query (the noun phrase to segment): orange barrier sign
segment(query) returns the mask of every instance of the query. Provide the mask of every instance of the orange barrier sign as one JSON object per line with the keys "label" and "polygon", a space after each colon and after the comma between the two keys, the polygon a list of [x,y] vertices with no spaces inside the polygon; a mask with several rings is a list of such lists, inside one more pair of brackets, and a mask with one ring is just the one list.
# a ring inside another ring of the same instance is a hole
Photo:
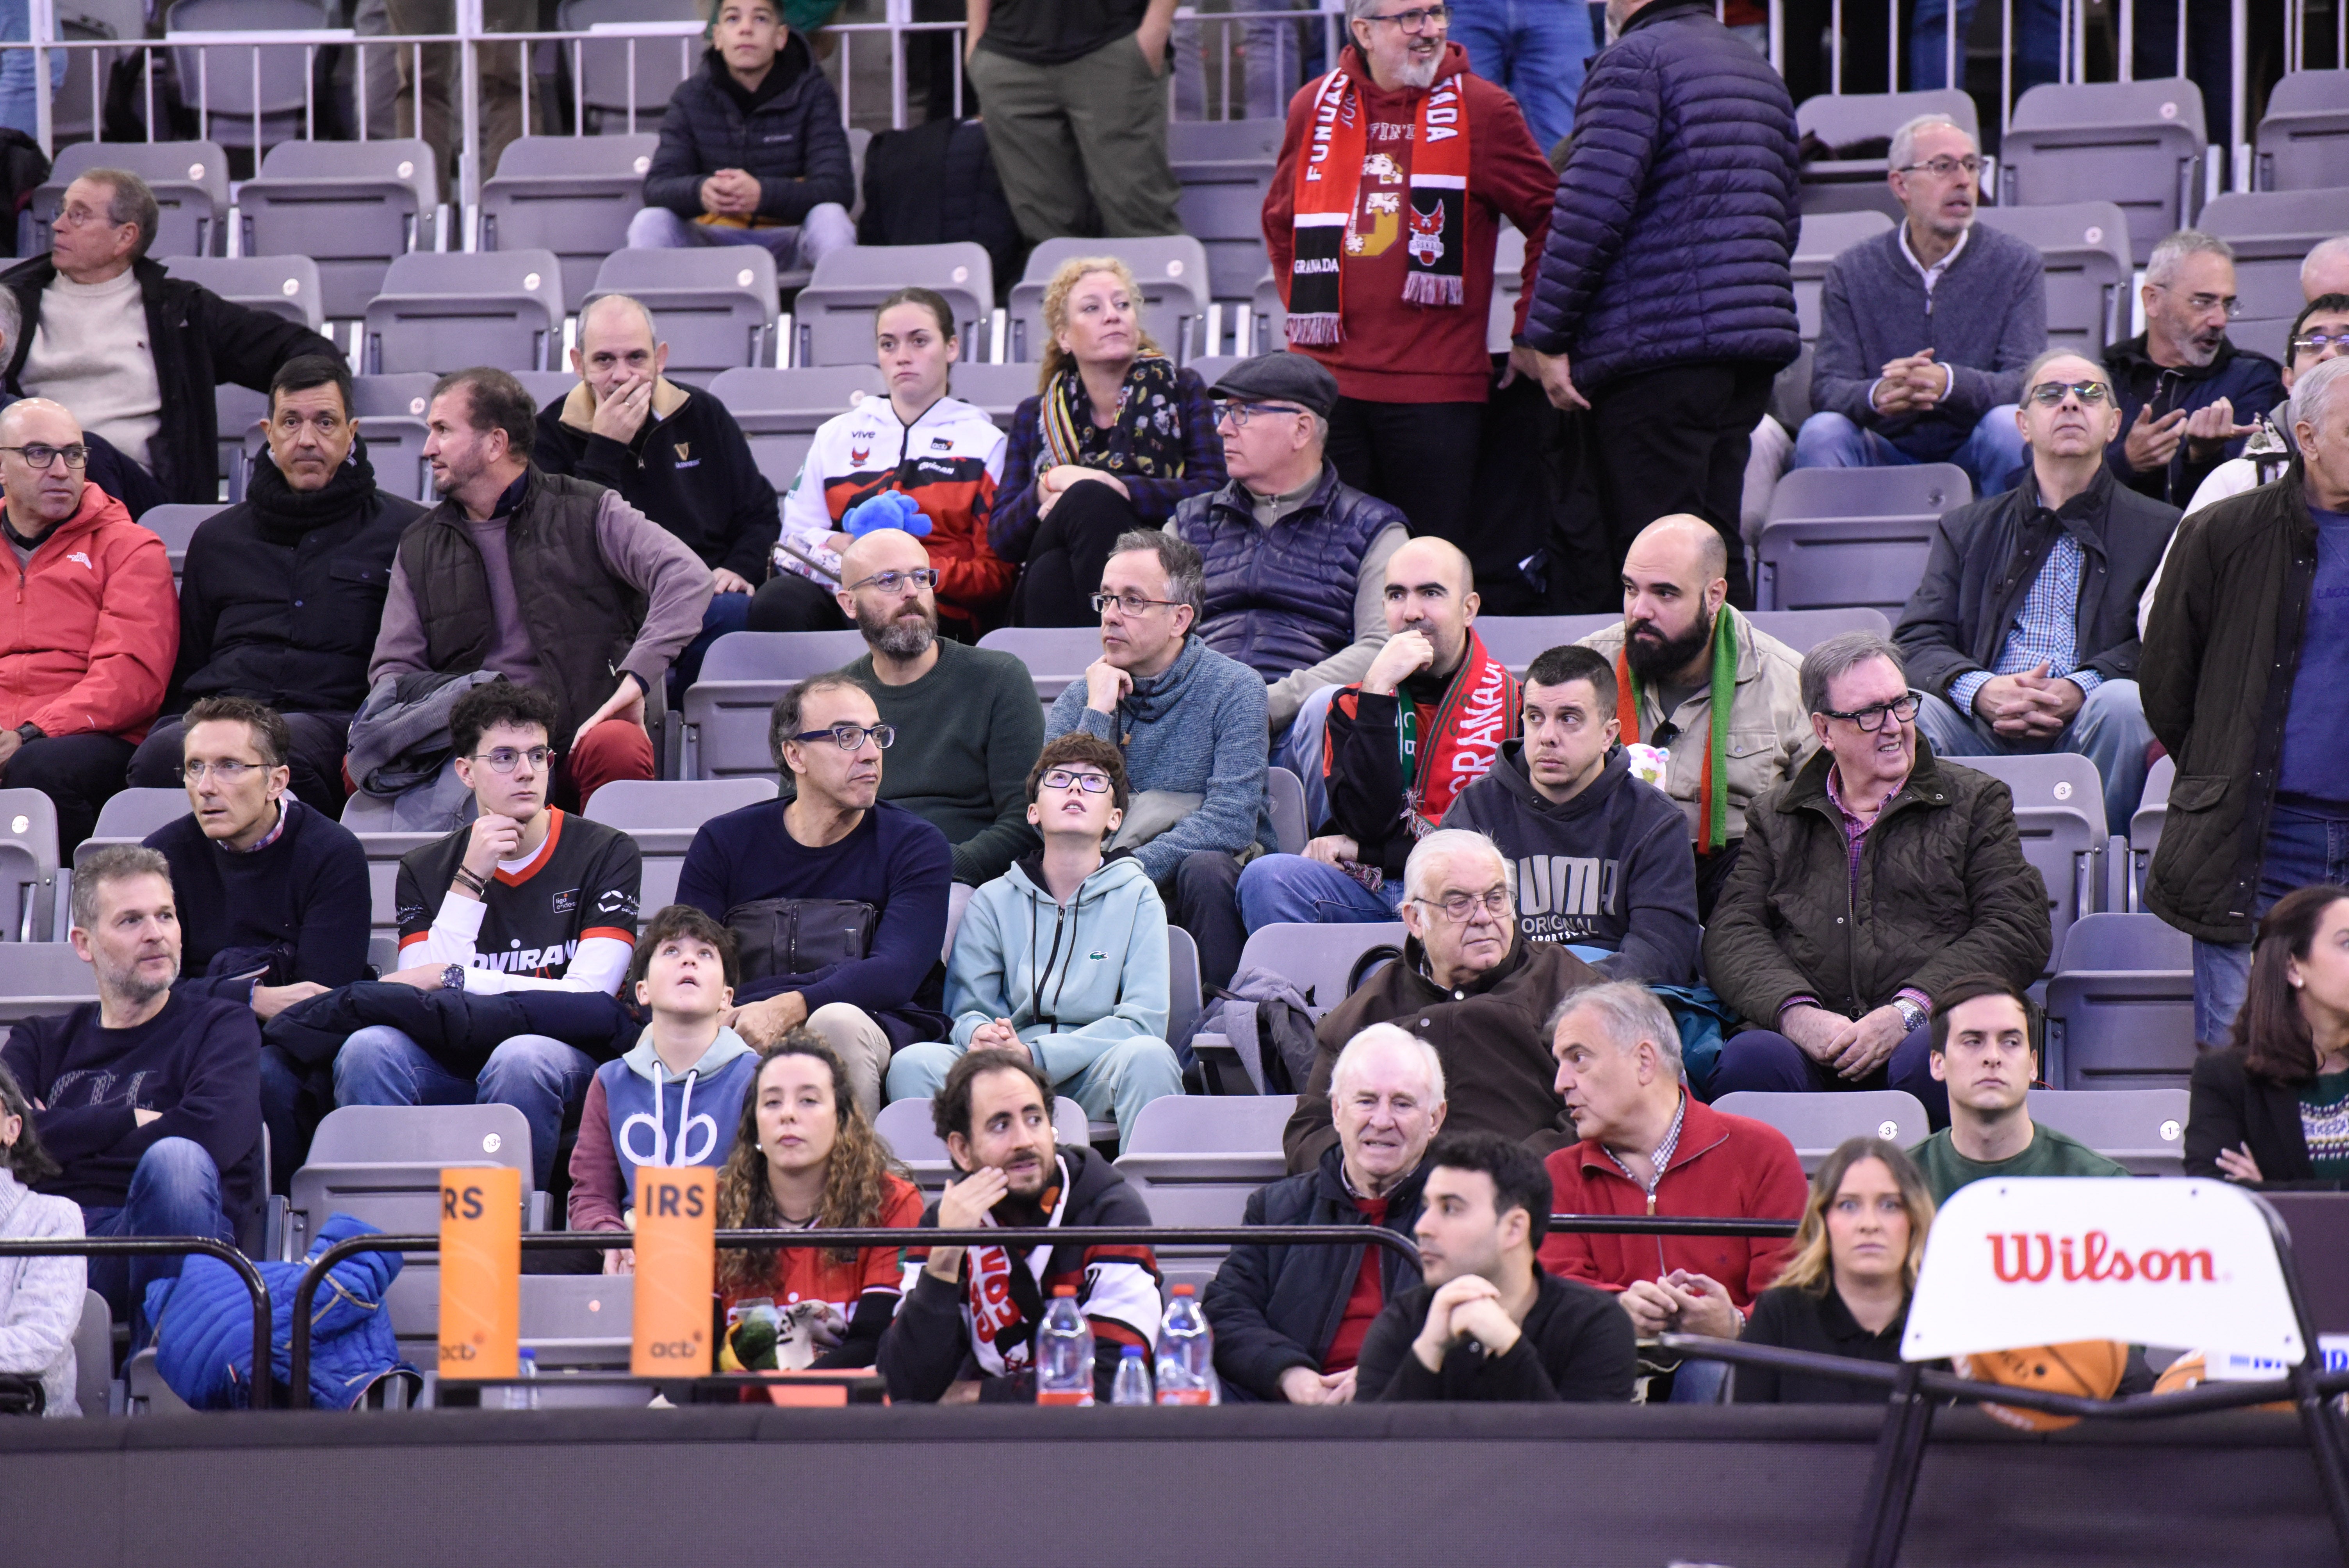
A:
{"label": "orange barrier sign", "polygon": [[445,1378],[512,1377],[518,1375],[521,1172],[510,1167],[456,1167],[443,1170],[440,1237],[440,1375]]}
{"label": "orange barrier sign", "polygon": [[715,1284],[716,1171],[701,1166],[669,1168],[640,1166],[636,1172],[633,1376],[708,1376],[714,1368],[712,1296]]}

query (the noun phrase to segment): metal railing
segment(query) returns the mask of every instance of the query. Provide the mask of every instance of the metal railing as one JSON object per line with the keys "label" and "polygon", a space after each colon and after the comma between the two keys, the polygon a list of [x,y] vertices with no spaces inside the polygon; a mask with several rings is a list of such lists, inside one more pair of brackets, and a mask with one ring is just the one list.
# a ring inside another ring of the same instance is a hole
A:
{"label": "metal railing", "polygon": [[233,1245],[210,1237],[162,1237],[131,1236],[35,1239],[0,1238],[0,1257],[60,1255],[138,1257],[199,1254],[216,1258],[235,1271],[247,1290],[253,1311],[253,1346],[252,1402],[254,1408],[265,1408],[271,1399],[273,1318],[267,1286],[255,1265]]}

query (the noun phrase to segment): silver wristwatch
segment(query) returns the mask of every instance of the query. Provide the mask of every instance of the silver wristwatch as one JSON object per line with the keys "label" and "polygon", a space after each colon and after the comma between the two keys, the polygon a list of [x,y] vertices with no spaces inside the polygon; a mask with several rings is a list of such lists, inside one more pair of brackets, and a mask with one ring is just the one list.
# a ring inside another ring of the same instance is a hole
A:
{"label": "silver wristwatch", "polygon": [[452,962],[444,966],[441,981],[441,988],[450,991],[461,992],[465,990],[465,965]]}
{"label": "silver wristwatch", "polygon": [[1892,1005],[1902,1016],[1907,1031],[1913,1031],[1925,1024],[1930,1016],[1929,1011],[1906,996],[1895,998]]}

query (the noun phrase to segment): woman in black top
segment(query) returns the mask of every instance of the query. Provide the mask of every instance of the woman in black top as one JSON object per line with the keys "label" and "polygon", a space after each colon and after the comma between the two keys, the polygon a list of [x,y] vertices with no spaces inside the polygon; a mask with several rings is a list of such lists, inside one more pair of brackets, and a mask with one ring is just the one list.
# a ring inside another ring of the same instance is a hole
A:
{"label": "woman in black top", "polygon": [[2260,922],[2244,1003],[2234,1022],[2229,1048],[2203,1053],[2193,1068],[2189,1123],[2185,1134],[2185,1172],[2271,1189],[2339,1190],[2349,1176],[2349,887],[2319,883],[2297,890],[2280,900]]}
{"label": "woman in black top", "polygon": [[[1788,1262],[1773,1286],[1757,1296],[1742,1341],[1885,1364],[1898,1362],[1907,1313],[1934,1212],[1933,1199],[1917,1165],[1899,1147],[1879,1139],[1857,1138],[1845,1141],[1825,1160],[1815,1177]],[[1881,1403],[1887,1396],[1881,1385],[1742,1366],[1735,1369],[1733,1398],[1739,1403]]]}

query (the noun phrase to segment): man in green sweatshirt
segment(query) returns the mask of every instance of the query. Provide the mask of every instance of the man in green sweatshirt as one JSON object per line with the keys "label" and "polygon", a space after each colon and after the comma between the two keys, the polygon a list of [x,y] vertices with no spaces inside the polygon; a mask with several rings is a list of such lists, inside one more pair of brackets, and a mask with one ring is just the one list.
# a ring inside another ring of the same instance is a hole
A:
{"label": "man in green sweatshirt", "polygon": [[2031,1006],[2024,994],[2002,977],[1984,975],[1959,979],[1935,998],[1931,1017],[1930,1068],[1933,1078],[1948,1085],[1951,1124],[1911,1150],[1938,1204],[1971,1181],[1996,1177],[2127,1176],[2127,1168],[2051,1128],[2035,1125],[2027,1109],[2028,1090],[2037,1073],[2038,1055],[2031,1040]]}
{"label": "man in green sweatshirt", "polygon": [[905,808],[940,830],[952,847],[955,882],[979,886],[1000,876],[1040,841],[1028,819],[1027,775],[1042,745],[1042,715],[1027,666],[1011,655],[939,639],[935,593],[936,574],[919,539],[898,529],[877,529],[858,538],[842,556],[841,608],[854,619],[870,651],[845,671],[870,693],[883,722],[895,727],[899,738],[884,773],[881,798]]}

